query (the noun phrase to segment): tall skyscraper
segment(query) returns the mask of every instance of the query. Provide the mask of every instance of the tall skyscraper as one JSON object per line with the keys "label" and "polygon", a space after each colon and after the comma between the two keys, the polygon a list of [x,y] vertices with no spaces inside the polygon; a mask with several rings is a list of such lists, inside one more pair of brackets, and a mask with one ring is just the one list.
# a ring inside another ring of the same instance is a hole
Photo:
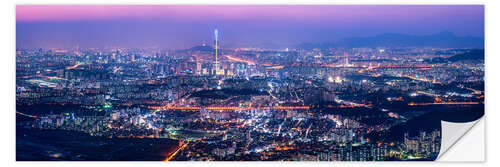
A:
{"label": "tall skyscraper", "polygon": [[216,75],[219,70],[218,54],[219,45],[218,36],[218,31],[216,28],[214,31],[214,40],[215,56],[215,71]]}
{"label": "tall skyscraper", "polygon": [[348,67],[349,66],[349,62],[348,57],[349,56],[348,53],[346,53],[344,54],[345,62],[344,66]]}
{"label": "tall skyscraper", "polygon": [[220,45],[219,44],[219,33],[217,29],[215,29],[214,32],[214,40],[215,56],[215,75],[224,75],[224,71],[220,69],[219,54]]}

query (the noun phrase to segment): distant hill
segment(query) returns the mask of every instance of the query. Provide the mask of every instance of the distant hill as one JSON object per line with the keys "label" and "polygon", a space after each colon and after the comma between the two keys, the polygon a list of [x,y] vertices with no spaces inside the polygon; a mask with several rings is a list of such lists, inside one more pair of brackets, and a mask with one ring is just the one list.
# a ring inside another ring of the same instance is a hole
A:
{"label": "distant hill", "polygon": [[374,36],[370,37],[358,37],[344,38],[336,42],[324,43],[303,43],[297,47],[306,49],[309,48],[316,48],[339,47],[431,47],[454,48],[475,48],[480,49],[484,48],[484,38],[480,37],[473,37],[467,36],[463,37],[459,36],[447,31],[429,35],[414,35],[391,33],[387,33]]}
{"label": "distant hill", "polygon": [[208,45],[198,45],[200,46],[195,46],[186,50],[187,51],[193,51],[206,52],[210,52],[214,51],[214,48],[212,46]]}
{"label": "distant hill", "polygon": [[484,60],[484,49],[479,49],[475,50],[471,50],[465,53],[459,54],[456,55],[449,58],[448,57],[448,61],[454,62],[462,60]]}
{"label": "distant hill", "polygon": [[438,57],[428,60],[426,60],[426,62],[435,63],[455,62],[459,61],[468,60],[484,60],[484,49],[472,49],[474,50],[469,50],[464,53],[454,55],[454,56],[448,58]]}

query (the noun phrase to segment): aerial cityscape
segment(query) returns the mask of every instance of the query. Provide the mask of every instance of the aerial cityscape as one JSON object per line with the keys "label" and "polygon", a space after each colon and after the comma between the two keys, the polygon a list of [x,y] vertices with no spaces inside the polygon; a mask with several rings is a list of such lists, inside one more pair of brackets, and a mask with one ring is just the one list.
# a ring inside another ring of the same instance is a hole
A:
{"label": "aerial cityscape", "polygon": [[[484,7],[479,5],[386,6],[382,5],[360,6],[110,6],[42,6],[18,5],[16,35],[16,160],[21,161],[295,161],[430,161],[437,159],[441,148],[441,121],[456,122],[467,122],[479,119],[484,115]],[[406,15],[408,20],[395,17],[382,19],[389,11]],[[424,11],[435,11],[432,19]],[[362,14],[350,12],[364,8]],[[95,14],[87,14],[94,10],[102,11]],[[224,10],[235,12],[229,16]],[[194,9],[200,14],[191,14]]]}

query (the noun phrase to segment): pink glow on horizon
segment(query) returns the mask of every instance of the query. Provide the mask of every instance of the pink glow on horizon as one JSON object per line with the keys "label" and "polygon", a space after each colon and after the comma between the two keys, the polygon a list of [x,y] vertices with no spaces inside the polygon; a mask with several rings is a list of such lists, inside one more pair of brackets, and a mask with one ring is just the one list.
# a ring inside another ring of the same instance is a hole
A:
{"label": "pink glow on horizon", "polygon": [[391,19],[403,19],[410,16],[417,15],[431,18],[433,14],[440,13],[446,14],[446,10],[461,10],[460,6],[456,6],[451,8],[444,6],[426,6],[412,5],[408,6],[380,5],[361,6],[357,5],[317,6],[252,6],[213,6],[209,5],[203,6],[198,6],[148,5],[95,5],[17,5],[16,10],[16,21],[67,21],[90,20],[136,19],[195,19],[211,18],[222,19],[255,19],[259,18],[276,19],[299,19],[316,20],[327,19],[330,17],[342,17],[342,19],[350,19],[370,17],[384,17],[397,16]]}

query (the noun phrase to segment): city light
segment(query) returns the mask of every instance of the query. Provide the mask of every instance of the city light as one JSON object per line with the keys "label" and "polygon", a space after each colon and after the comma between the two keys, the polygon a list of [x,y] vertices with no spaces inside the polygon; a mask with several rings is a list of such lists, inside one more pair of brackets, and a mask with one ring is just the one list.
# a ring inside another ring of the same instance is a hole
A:
{"label": "city light", "polygon": [[[485,94],[484,37],[472,36],[483,33],[484,27],[469,20],[473,18],[481,21],[484,13],[482,5],[436,6],[405,6],[377,5],[371,6],[341,5],[311,6],[305,5],[272,7],[260,6],[126,6],[127,10],[113,6],[57,6],[57,10],[49,6],[20,5],[15,12],[20,13],[16,26],[16,125],[16,161],[60,160],[67,161],[113,161],[117,160],[158,161],[400,161],[411,160],[426,161],[435,160],[441,152],[442,136],[441,121],[469,122],[475,121],[484,115]],[[47,8],[61,15],[60,20],[35,20],[50,16],[39,12]],[[468,27],[452,27],[451,32],[443,31],[442,22],[452,25],[456,22]],[[333,26],[347,31],[318,31]],[[300,18],[311,23],[302,25],[290,18]],[[379,34],[380,27],[389,27],[386,34]],[[386,17],[387,11],[394,12],[394,17]],[[352,16],[352,11],[365,17]],[[30,12],[30,8],[41,8]]]}

